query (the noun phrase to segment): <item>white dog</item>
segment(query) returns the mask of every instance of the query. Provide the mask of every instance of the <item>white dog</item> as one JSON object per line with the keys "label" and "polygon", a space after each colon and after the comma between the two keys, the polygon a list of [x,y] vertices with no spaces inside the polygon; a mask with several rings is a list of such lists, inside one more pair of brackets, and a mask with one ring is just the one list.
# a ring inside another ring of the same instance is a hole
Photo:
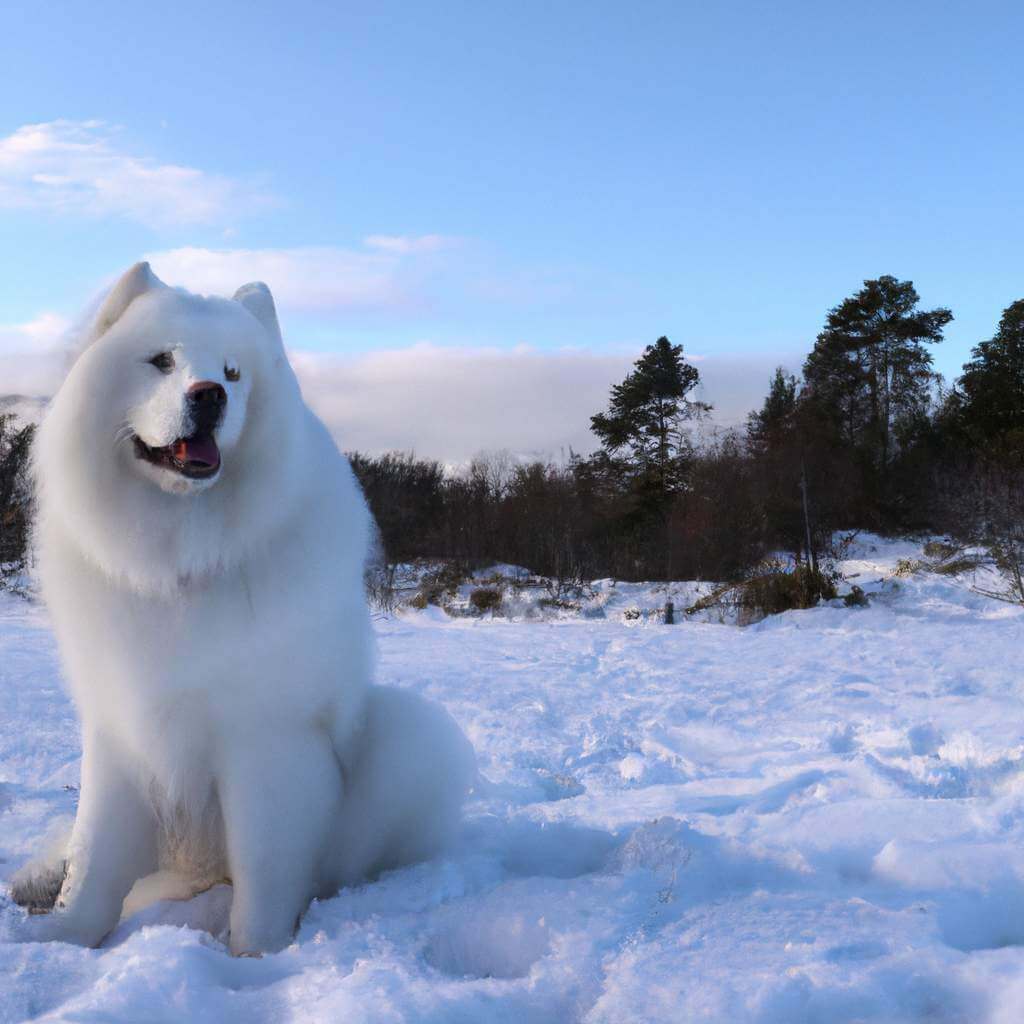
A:
{"label": "white dog", "polygon": [[276,950],[287,944],[309,899],[436,851],[455,824],[474,769],[471,748],[447,714],[405,692],[372,687],[372,633],[363,591],[363,570],[372,521],[349,466],[304,402],[286,357],[270,292],[263,284],[246,285],[230,300],[200,297],[165,286],[141,262],[126,273],[105,301],[89,340],[52,404],[37,438],[39,575],[84,729],[81,799],[56,886],[45,899],[46,879],[28,871],[14,888],[20,902],[57,905],[48,917],[31,919],[37,934],[95,946],[116,925],[132,886],[159,871],[188,879],[190,893],[226,878],[234,884],[229,945],[235,954]]}

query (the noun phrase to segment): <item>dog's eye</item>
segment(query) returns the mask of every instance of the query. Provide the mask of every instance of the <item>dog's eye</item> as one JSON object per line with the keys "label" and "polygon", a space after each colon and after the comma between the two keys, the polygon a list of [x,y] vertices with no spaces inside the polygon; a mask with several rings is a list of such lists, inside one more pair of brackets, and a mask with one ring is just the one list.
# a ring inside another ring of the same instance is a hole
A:
{"label": "dog's eye", "polygon": [[232,364],[225,364],[224,371],[225,379],[230,382],[237,382],[240,378],[240,371],[238,367]]}
{"label": "dog's eye", "polygon": [[161,352],[148,361],[163,373],[169,373],[174,369],[175,363],[172,352]]}

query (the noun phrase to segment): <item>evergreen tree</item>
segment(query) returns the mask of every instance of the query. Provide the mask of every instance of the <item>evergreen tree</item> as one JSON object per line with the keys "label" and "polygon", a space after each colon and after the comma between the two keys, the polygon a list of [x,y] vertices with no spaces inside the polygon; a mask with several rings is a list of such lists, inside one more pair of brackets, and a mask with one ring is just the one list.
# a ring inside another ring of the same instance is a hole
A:
{"label": "evergreen tree", "polygon": [[624,450],[628,452],[626,468],[635,479],[643,480],[663,497],[680,488],[688,443],[683,424],[711,407],[706,404],[690,400],[687,396],[699,382],[698,369],[686,362],[681,345],[672,345],[667,337],[660,337],[654,345],[649,345],[621,384],[613,386],[608,411],[591,417],[592,430],[597,435],[608,458],[613,459]]}
{"label": "evergreen tree", "polygon": [[926,344],[941,342],[943,329],[953,318],[949,309],[917,310],[919,297],[911,281],[900,281],[889,275],[877,279],[865,281],[862,289],[829,312],[826,323],[803,367],[808,399],[815,403],[841,444],[856,449],[873,479],[864,483],[885,485],[893,460],[916,426],[922,424],[936,379]]}
{"label": "evergreen tree", "polygon": [[747,436],[748,446],[755,454],[763,456],[778,450],[791,438],[796,424],[797,402],[797,380],[795,376],[786,374],[782,367],[778,367],[769,387],[769,391],[761,410],[749,414],[747,422]]}
{"label": "evergreen tree", "polygon": [[761,410],[749,413],[747,424],[747,451],[751,457],[755,499],[762,515],[762,532],[767,546],[776,548],[781,547],[804,557],[812,565],[814,555],[809,546],[809,525],[806,518],[806,455],[808,428],[799,399],[797,378],[778,367]]}
{"label": "evergreen tree", "polygon": [[973,444],[998,449],[1001,454],[1024,454],[1024,300],[1017,300],[1004,310],[995,337],[977,345],[958,382],[955,400],[957,420]]}

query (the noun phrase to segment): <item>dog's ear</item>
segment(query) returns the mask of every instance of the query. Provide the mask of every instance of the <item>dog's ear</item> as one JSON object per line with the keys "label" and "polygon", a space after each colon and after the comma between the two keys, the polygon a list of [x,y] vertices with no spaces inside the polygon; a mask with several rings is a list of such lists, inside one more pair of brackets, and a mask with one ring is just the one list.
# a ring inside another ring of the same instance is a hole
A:
{"label": "dog's ear", "polygon": [[242,286],[234,294],[233,299],[246,308],[264,327],[273,340],[283,349],[283,343],[273,298],[268,286],[262,282],[253,282]]}
{"label": "dog's ear", "polygon": [[110,329],[124,313],[132,302],[141,295],[154,289],[166,287],[152,271],[148,262],[140,262],[129,268],[113,287],[102,305],[93,325],[92,338],[96,339]]}

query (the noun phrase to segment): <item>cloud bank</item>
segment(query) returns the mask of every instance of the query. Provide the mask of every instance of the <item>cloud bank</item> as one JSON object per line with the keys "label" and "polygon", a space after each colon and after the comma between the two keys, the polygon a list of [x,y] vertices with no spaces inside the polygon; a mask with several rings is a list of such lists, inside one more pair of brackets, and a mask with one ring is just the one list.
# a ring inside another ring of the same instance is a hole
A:
{"label": "cloud bank", "polygon": [[[606,407],[611,386],[621,381],[639,353],[604,354],[575,350],[549,352],[523,347],[512,350],[418,346],[346,357],[293,351],[292,359],[308,402],[327,425],[342,449],[374,453],[399,449],[461,465],[481,450],[508,450],[516,455],[559,459],[570,452],[589,453],[596,445],[589,428],[590,416]],[[760,406],[778,359],[770,356],[742,357],[710,356],[696,359],[702,378],[699,397],[716,405],[711,426],[739,425],[751,409]]]}
{"label": "cloud bank", "polygon": [[[563,458],[570,452],[589,453],[596,445],[589,428],[590,416],[606,407],[611,386],[621,381],[640,353],[632,351],[604,353],[573,349],[545,351],[523,346],[514,349],[452,347],[423,344],[397,349],[341,355],[292,350],[291,357],[307,400],[327,425],[341,448],[375,454],[391,450],[410,451],[454,465],[464,464],[482,450],[507,450],[520,457]],[[51,395],[67,367],[68,322],[54,313],[45,313],[27,323],[0,327],[0,394]],[[775,365],[788,362],[783,356],[692,356],[703,380],[696,396],[715,405],[711,427],[732,426],[742,423],[748,411],[761,405]]]}
{"label": "cloud bank", "polygon": [[268,204],[269,197],[240,182],[191,167],[165,163],[129,153],[121,147],[117,129],[101,121],[56,120],[50,122],[24,125],[0,140],[0,208],[42,210],[93,217],[120,216],[152,227],[217,223],[253,207]]}
{"label": "cloud bank", "polygon": [[52,312],[46,312],[25,323],[6,325],[0,324],[0,395],[15,394],[33,396],[47,396],[53,393],[67,369],[67,347],[64,341],[71,324],[64,317]]}

